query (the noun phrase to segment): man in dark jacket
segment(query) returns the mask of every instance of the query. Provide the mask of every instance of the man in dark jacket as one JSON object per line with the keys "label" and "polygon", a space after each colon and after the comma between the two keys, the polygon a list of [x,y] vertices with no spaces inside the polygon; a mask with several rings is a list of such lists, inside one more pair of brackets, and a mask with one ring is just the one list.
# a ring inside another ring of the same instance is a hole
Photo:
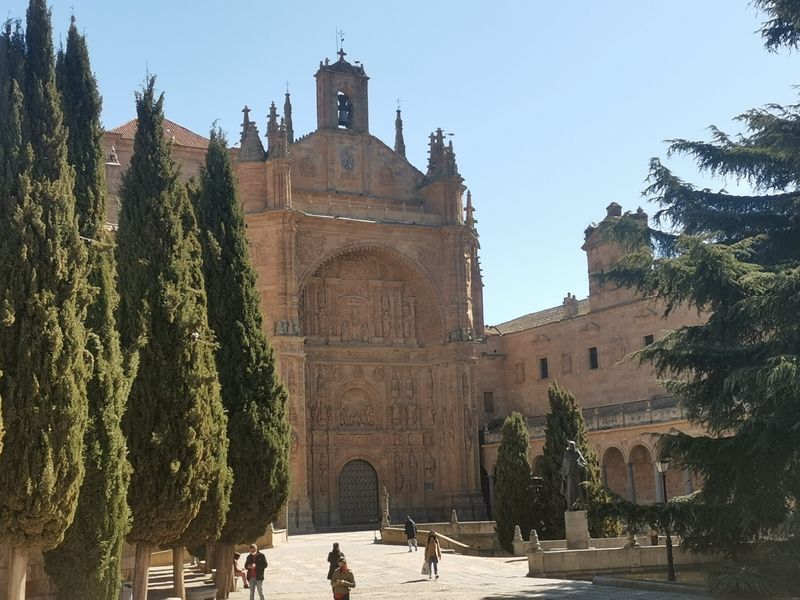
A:
{"label": "man in dark jacket", "polygon": [[265,570],[268,565],[267,559],[263,553],[258,550],[256,544],[251,544],[249,553],[245,562],[244,567],[247,573],[250,591],[250,600],[255,600],[255,591],[258,590],[260,600],[264,600],[263,585]]}
{"label": "man in dark jacket", "polygon": [[408,552],[411,552],[413,547],[415,551],[418,549],[417,546],[416,534],[417,534],[415,522],[411,518],[410,516],[407,516],[405,522],[405,533],[407,538],[408,546]]}

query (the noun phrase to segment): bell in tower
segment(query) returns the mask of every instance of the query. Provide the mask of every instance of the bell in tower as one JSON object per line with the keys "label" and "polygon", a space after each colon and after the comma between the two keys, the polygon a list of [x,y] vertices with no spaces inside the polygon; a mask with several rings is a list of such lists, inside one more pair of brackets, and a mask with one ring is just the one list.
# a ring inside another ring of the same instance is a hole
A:
{"label": "bell in tower", "polygon": [[318,129],[344,129],[356,132],[368,133],[368,78],[365,73],[363,66],[358,63],[354,65],[345,60],[346,53],[341,48],[338,53],[339,59],[331,64],[326,58],[315,75],[317,82],[317,101]]}

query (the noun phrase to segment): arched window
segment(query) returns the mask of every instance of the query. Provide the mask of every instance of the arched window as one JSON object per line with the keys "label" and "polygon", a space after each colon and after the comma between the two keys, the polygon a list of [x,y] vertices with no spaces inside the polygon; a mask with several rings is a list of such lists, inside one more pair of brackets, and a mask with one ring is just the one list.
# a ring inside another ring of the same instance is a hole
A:
{"label": "arched window", "polygon": [[338,123],[339,127],[348,129],[351,128],[353,120],[352,109],[352,103],[349,97],[341,91],[337,93],[338,119]]}

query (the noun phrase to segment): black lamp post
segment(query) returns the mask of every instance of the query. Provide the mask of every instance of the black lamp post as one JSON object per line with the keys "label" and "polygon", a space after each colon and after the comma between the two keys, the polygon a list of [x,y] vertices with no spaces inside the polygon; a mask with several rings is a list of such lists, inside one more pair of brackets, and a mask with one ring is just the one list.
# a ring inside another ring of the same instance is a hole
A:
{"label": "black lamp post", "polygon": [[667,498],[666,475],[669,469],[670,460],[667,456],[655,462],[656,469],[661,474],[663,496],[664,500],[664,509],[666,545],[667,557],[667,580],[671,582],[676,581],[673,559],[672,543],[670,534],[669,523],[669,518],[667,512]]}

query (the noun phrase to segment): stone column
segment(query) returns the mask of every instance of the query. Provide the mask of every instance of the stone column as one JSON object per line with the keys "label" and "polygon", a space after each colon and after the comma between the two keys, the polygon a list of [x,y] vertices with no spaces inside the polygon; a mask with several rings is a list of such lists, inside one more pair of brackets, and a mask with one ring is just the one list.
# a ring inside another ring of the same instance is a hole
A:
{"label": "stone column", "polygon": [[693,490],[692,476],[690,470],[683,470],[684,478],[684,490],[687,495],[693,493],[694,489]]}
{"label": "stone column", "polygon": [[661,475],[657,470],[654,463],[653,468],[655,487],[655,496],[656,502],[660,503],[664,503],[666,500],[664,492],[665,492],[662,480]]}
{"label": "stone column", "polygon": [[636,501],[636,496],[633,467],[633,464],[629,462],[626,464],[627,482],[628,500],[633,503],[637,502]]}

